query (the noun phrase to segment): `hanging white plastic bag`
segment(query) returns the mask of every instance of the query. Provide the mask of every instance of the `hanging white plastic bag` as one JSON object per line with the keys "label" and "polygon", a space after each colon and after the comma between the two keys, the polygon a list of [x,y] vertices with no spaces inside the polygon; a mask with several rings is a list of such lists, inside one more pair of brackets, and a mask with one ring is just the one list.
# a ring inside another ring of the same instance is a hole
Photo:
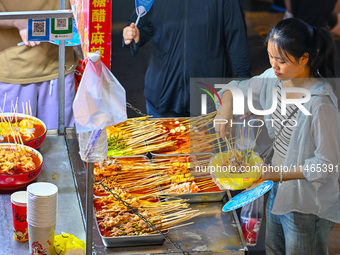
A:
{"label": "hanging white plastic bag", "polygon": [[241,226],[246,243],[249,246],[255,246],[257,243],[258,238],[260,230],[262,220],[263,216],[263,212],[264,196],[262,195],[257,199],[246,205],[242,207],[240,216],[241,220]]}
{"label": "hanging white plastic bag", "polygon": [[96,162],[103,160],[107,157],[107,148],[106,127],[114,125],[127,120],[126,107],[126,97],[125,90],[119,82],[100,59],[100,54],[98,51],[94,53],[88,53],[89,60],[84,71],[73,105],[73,109],[76,127],[79,137],[80,155],[83,160],[89,162]]}
{"label": "hanging white plastic bag", "polygon": [[78,133],[86,132],[104,128],[124,121],[127,119],[126,110],[126,97],[125,90],[119,82],[103,63],[100,59],[100,55],[98,51],[95,53],[88,53],[89,60],[84,71],[73,105],[76,127]]}

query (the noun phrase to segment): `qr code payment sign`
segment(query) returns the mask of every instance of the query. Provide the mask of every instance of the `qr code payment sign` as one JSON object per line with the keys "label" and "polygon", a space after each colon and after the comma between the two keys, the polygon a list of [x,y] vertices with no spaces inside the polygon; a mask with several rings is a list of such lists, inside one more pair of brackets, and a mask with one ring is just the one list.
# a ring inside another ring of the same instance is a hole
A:
{"label": "qr code payment sign", "polygon": [[50,39],[50,19],[28,19],[28,41],[49,41]]}
{"label": "qr code payment sign", "polygon": [[72,33],[73,31],[73,23],[72,18],[52,18],[51,21],[51,32],[50,39],[53,40],[61,40],[72,39],[73,35]]}
{"label": "qr code payment sign", "polygon": [[32,36],[45,36],[46,34],[46,22],[44,21],[33,21],[32,24]]}
{"label": "qr code payment sign", "polygon": [[69,24],[68,23],[68,18],[56,18],[56,20],[54,30],[63,30],[68,29]]}

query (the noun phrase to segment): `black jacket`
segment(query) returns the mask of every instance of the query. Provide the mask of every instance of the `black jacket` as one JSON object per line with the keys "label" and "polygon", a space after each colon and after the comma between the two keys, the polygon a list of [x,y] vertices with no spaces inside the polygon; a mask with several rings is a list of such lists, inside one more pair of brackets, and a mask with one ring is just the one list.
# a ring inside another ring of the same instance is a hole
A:
{"label": "black jacket", "polygon": [[[148,13],[140,19],[138,26],[140,33],[140,42],[130,49],[133,56],[138,53],[138,49],[152,39],[152,54],[145,77],[145,87],[144,94],[147,101],[158,113],[174,112],[183,116],[189,116],[190,108],[190,78],[211,77],[232,77],[233,73],[237,77],[250,77],[250,64],[247,44],[246,27],[243,12],[238,0],[154,0],[153,5]],[[136,22],[137,17],[134,12],[128,23]],[[231,68],[230,58],[232,62]]]}

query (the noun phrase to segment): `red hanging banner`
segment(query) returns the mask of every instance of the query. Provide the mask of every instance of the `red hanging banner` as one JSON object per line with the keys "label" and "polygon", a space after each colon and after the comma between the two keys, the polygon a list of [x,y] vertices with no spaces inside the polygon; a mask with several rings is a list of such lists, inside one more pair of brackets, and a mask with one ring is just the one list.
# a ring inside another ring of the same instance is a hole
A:
{"label": "red hanging banner", "polygon": [[70,0],[72,10],[74,14],[81,43],[83,53],[85,58],[88,52],[94,52],[99,51],[100,53],[102,62],[110,69],[111,63],[111,0]]}

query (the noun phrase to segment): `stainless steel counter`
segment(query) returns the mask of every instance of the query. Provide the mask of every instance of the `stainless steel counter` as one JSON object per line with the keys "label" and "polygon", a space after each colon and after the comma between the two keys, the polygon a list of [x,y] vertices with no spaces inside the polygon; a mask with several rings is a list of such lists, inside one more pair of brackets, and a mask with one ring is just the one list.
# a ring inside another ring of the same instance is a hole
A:
{"label": "stainless steel counter", "polygon": [[[85,241],[85,231],[80,208],[80,205],[75,185],[73,172],[71,167],[64,136],[52,135],[48,135],[39,149],[44,158],[44,163],[40,174],[35,181],[48,182],[55,184],[58,188],[58,209],[56,231],[56,236],[64,232],[72,234],[80,239]],[[8,191],[0,190],[0,254],[27,255],[29,252],[29,247],[28,242],[21,243],[13,239],[12,214],[10,196],[15,190]],[[19,189],[20,190],[26,190],[26,187]]]}
{"label": "stainless steel counter", "polygon": [[[64,232],[70,233],[85,241],[84,216],[86,200],[86,169],[84,163],[80,160],[78,143],[74,132],[70,132],[64,136],[52,135],[48,135],[39,150],[44,155],[44,164],[41,172],[36,181],[40,181],[51,182],[58,186],[58,219],[56,227],[56,235],[60,234]],[[192,209],[198,209],[204,213],[193,219],[194,224],[171,230],[168,235],[173,241],[180,245],[183,249],[191,254],[244,254],[247,249],[242,236],[238,219],[234,212],[224,213],[221,210],[227,198],[222,202],[200,203],[191,203]],[[28,242],[24,243],[17,242],[13,239],[12,218],[10,195],[17,190],[6,191],[0,190],[0,204],[1,208],[0,219],[0,254],[4,254],[27,255],[29,250]],[[182,253],[166,240],[163,245],[114,248],[106,248],[102,242],[94,221],[93,224],[93,253],[101,255],[118,254],[130,255],[135,254],[180,254]],[[25,187],[19,190],[25,190]]]}
{"label": "stainless steel counter", "polygon": [[[182,247],[182,249],[192,254],[198,253],[201,254],[245,254],[246,248],[238,219],[235,212],[222,213],[222,208],[228,198],[225,198],[223,202],[195,203],[190,204],[193,209],[199,209],[203,214],[193,219],[194,224],[170,230],[168,237]],[[93,250],[95,254],[103,255],[118,254],[128,255],[139,254],[182,254],[179,250],[168,241],[165,241],[163,245],[142,246],[134,247],[106,248],[102,242],[96,226],[95,221],[93,221]],[[73,168],[76,179],[76,185],[79,194],[83,212],[86,212],[86,169],[84,164],[80,159],[78,151],[79,149],[75,133],[70,133],[66,135],[66,142],[69,152],[70,161]]]}
{"label": "stainless steel counter", "polygon": [[[180,245],[182,249],[192,254],[198,253],[201,254],[244,254],[245,250],[242,244],[237,227],[237,223],[234,221],[232,213],[221,214],[222,203],[195,203],[190,206],[194,209],[198,209],[204,214],[193,219],[194,224],[175,229],[170,230],[168,236],[173,241]],[[111,248],[106,248],[101,242],[97,229],[94,229],[94,250],[100,255],[119,254],[129,255],[136,254],[181,254],[179,250],[174,247],[170,242],[165,241],[163,245],[146,246]]]}

